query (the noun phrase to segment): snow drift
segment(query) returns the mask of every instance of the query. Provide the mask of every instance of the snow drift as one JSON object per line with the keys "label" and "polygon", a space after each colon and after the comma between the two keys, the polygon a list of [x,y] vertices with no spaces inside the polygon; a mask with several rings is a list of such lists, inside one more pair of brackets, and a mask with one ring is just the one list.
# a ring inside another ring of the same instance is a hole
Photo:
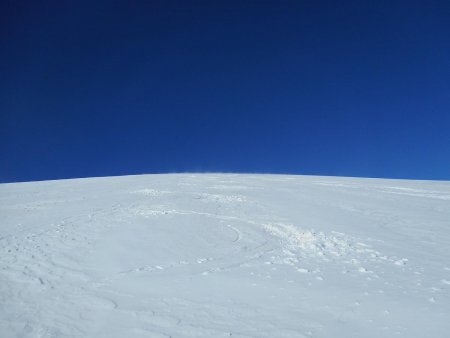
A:
{"label": "snow drift", "polygon": [[445,182],[269,175],[200,174],[172,174],[83,179],[7,184],[0,184],[0,337],[445,337],[450,330],[450,182]]}

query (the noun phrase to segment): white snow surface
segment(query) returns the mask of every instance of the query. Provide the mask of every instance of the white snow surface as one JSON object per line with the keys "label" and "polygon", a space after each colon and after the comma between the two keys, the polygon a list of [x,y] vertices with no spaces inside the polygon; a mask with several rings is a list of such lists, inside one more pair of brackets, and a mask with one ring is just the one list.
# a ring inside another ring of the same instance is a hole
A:
{"label": "white snow surface", "polygon": [[370,179],[306,176],[221,174],[167,174],[0,184],[0,337],[307,337],[448,337],[450,330],[450,182]]}

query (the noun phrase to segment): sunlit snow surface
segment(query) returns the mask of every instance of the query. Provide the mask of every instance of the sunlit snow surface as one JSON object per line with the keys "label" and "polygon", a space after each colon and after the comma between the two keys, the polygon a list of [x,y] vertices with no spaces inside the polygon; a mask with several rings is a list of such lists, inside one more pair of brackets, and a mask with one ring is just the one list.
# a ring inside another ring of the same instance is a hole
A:
{"label": "sunlit snow surface", "polygon": [[450,182],[387,180],[302,176],[206,174],[150,175],[38,182],[0,185],[0,337],[381,337],[449,337],[450,328]]}

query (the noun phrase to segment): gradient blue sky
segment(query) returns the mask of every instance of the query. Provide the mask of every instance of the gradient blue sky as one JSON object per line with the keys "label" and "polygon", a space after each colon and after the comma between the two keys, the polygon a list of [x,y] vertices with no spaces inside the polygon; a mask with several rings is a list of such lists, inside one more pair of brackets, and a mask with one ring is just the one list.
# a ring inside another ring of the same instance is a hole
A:
{"label": "gradient blue sky", "polygon": [[10,1],[1,1],[0,39],[0,182],[146,173],[195,171],[258,172],[429,179],[450,179],[450,1],[60,1]]}

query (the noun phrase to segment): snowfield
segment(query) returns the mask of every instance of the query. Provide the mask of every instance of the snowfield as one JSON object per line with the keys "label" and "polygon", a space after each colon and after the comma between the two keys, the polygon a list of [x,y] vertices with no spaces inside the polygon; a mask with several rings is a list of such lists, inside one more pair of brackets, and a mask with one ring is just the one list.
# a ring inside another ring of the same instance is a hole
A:
{"label": "snowfield", "polygon": [[0,337],[346,337],[450,337],[450,182],[367,179],[305,176],[218,174],[169,174],[0,184]]}

